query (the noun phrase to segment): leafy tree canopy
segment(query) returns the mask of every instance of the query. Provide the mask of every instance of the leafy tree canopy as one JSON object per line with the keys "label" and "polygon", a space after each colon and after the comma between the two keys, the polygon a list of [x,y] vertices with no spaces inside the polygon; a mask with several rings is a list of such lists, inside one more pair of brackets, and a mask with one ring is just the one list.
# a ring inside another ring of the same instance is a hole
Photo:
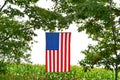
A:
{"label": "leafy tree canopy", "polygon": [[118,71],[118,65],[120,64],[119,59],[119,55],[117,52],[119,49],[120,51],[120,40],[119,42],[120,36],[119,38],[120,30],[120,7],[118,7],[115,5],[117,4],[112,1],[114,0],[56,0],[51,0],[56,3],[56,11],[62,13],[66,14],[67,17],[71,18],[71,20],[77,23],[78,23],[78,30],[79,32],[84,31],[89,35],[89,37],[98,42],[98,44],[94,46],[93,45],[89,45],[88,47],[89,48],[84,51],[81,52],[85,55],[85,59],[81,61],[80,60],[80,64],[84,66],[88,66],[92,67],[95,65],[99,65],[103,64],[107,68],[112,66],[113,68],[114,66],[115,74],[115,80],[119,80],[117,79]]}
{"label": "leafy tree canopy", "polygon": [[[39,7],[35,4],[40,0],[3,0],[3,4],[0,4],[0,58],[1,56],[0,60],[15,62],[19,63],[25,61],[29,61],[30,57],[30,54],[28,54],[29,50],[31,50],[31,48],[30,47],[33,42],[33,36],[37,36],[34,32],[34,30],[39,29],[47,30],[49,31],[53,31],[57,29],[61,30],[64,28],[68,28],[68,26],[70,22],[69,20],[62,16],[63,15],[56,12],[46,9]],[[23,20],[26,18],[28,20]]]}

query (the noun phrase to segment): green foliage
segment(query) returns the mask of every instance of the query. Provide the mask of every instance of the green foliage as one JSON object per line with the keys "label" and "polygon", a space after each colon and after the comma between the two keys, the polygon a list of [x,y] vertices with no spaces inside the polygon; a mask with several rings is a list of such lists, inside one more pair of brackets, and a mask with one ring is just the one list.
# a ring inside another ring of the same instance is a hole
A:
{"label": "green foliage", "polygon": [[25,11],[25,12],[28,16],[30,21],[29,20],[30,26],[34,26],[34,29],[40,29],[41,28],[46,31],[46,30],[53,31],[57,29],[60,30],[66,28],[68,28],[68,26],[70,22],[69,20],[68,20],[60,14],[56,12],[50,11],[47,10],[36,6],[32,7],[34,6],[32,6],[28,7]]}
{"label": "green foliage", "polygon": [[9,3],[17,5],[21,7],[29,6],[29,5],[37,2],[39,0],[32,0],[28,1],[24,0],[16,0],[18,1],[14,0],[7,0],[8,3],[9,1]]}
{"label": "green foliage", "polygon": [[85,56],[85,60],[84,58],[80,63],[82,65],[87,67],[90,66],[90,67],[96,65],[103,65],[107,68],[111,68],[111,65],[115,72],[115,80],[119,80],[117,79],[118,67],[119,63],[120,65],[119,56],[120,54],[116,52],[119,50],[120,50],[120,44],[119,40],[120,28],[119,30],[120,25],[119,20],[120,20],[120,16],[119,11],[120,13],[120,8],[116,6],[116,4],[112,1],[114,0],[56,0],[51,0],[56,3],[56,7],[55,7],[57,12],[64,13],[71,18],[71,20],[77,23],[78,25],[78,31],[80,32],[85,30],[89,37],[90,38],[98,42],[99,43],[95,46],[89,46],[87,47],[89,48],[82,52]]}
{"label": "green foliage", "polygon": [[[115,3],[112,4],[112,8],[110,10],[109,0],[59,0],[55,1],[57,0],[51,0],[56,3],[56,4],[55,8],[56,12],[65,13],[70,20],[75,22],[81,25],[78,25],[78,31],[80,32],[85,30],[86,32],[89,36],[89,37],[93,39],[94,38],[98,38],[105,34],[104,33],[103,31],[110,29],[111,29],[111,26],[117,24],[119,25],[118,20],[114,22],[114,21],[116,18],[116,16],[120,16],[119,13],[120,9],[116,7]],[[110,15],[112,14],[113,16]]]}
{"label": "green foliage", "polygon": [[[114,73],[112,71],[99,68],[91,69],[90,71],[86,72],[84,72],[82,67],[76,66],[71,66],[71,72],[64,72],[60,73],[56,72],[55,74],[55,72],[49,73],[50,72],[45,72],[45,66],[43,65],[39,65],[23,64],[18,64],[20,65],[14,64],[7,64],[7,70],[8,70],[6,74],[2,75],[1,73],[0,75],[0,79],[7,80],[22,80],[20,79],[25,80],[57,80],[55,79],[60,80],[96,80],[94,79],[101,80],[113,80],[114,76],[113,77]],[[120,80],[120,75],[119,78]]]}
{"label": "green foliage", "polygon": [[7,64],[2,61],[0,61],[0,74],[5,74],[7,71]]}
{"label": "green foliage", "polygon": [[0,53],[2,57],[1,59],[7,61],[11,61],[20,63],[21,60],[19,59],[21,58],[25,59],[24,58],[27,54],[24,53],[28,50],[30,50],[29,42],[32,40],[32,36],[35,35],[33,31],[28,29],[29,30],[23,30],[28,27],[29,27],[27,24],[21,23],[17,21],[13,20],[10,20],[9,17],[7,17],[1,16],[0,19],[0,34],[1,32],[0,39],[0,44],[1,48],[0,49]]}
{"label": "green foliage", "polygon": [[33,40],[33,36],[37,36],[34,32],[34,30],[39,29],[47,30],[50,31],[54,31],[57,29],[61,30],[65,28],[68,28],[70,21],[64,17],[60,14],[56,12],[36,6],[36,2],[37,4],[38,0],[3,0],[3,4],[0,4],[0,56],[1,56],[0,60],[6,61],[19,63],[24,62],[30,62],[30,54],[27,52],[30,52],[31,48],[31,44],[32,45],[34,41]]}
{"label": "green foliage", "polygon": [[[80,64],[84,66],[88,66],[88,64],[91,68],[91,64],[93,67],[94,65],[99,66],[104,65],[105,68],[110,69],[115,69],[115,67],[116,63],[120,64],[119,57],[120,59],[119,54],[118,52],[117,56],[117,58],[115,53],[114,55],[114,41],[112,40],[113,38],[111,30],[106,30],[102,32],[105,34],[100,33],[103,34],[97,38],[93,37],[93,39],[98,41],[97,45],[93,46],[95,45],[90,45],[87,47],[89,48],[81,52],[85,55],[85,59],[81,61],[80,60]],[[116,37],[117,35],[116,40],[116,50],[119,50],[120,49],[119,34],[118,36],[119,32],[119,28],[120,27],[116,28]]]}

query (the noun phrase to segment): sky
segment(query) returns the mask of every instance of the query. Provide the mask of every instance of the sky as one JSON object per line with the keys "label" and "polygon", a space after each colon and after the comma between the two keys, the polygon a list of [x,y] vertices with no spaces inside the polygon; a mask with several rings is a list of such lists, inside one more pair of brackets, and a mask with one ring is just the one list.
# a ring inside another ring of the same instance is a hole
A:
{"label": "sky", "polygon": [[[88,37],[85,33],[85,32],[78,33],[77,30],[77,28],[75,24],[72,24],[68,30],[64,30],[63,32],[71,32],[71,65],[78,65],[78,60],[80,60],[84,58],[84,55],[80,53],[81,51],[87,48],[88,44],[93,43],[91,44],[96,44],[96,42],[94,42],[90,39],[88,39]],[[36,33],[39,35],[36,37],[34,37],[34,40],[38,42],[37,43],[33,43],[35,44],[33,45],[31,55],[32,55],[31,57],[31,61],[35,64],[45,64],[45,32],[41,30],[37,30]]]}
{"label": "sky", "polygon": [[[65,32],[69,32],[73,33],[71,35],[71,65],[79,65],[78,62],[79,61],[83,59],[84,59],[84,55],[80,52],[86,49],[88,48],[86,47],[90,44],[93,44],[94,45],[98,43],[93,41],[89,38],[88,39],[88,35],[83,32],[78,33],[77,31],[77,27],[76,24],[71,24],[69,28],[69,29],[62,31]],[[32,57],[31,55],[31,60],[33,63],[34,64],[45,64],[45,31],[40,30],[36,30],[35,32],[39,35],[36,37],[34,37],[34,40],[38,42],[33,44],[35,45],[32,46],[32,51],[31,53]],[[46,0],[40,0],[37,5],[44,8],[48,8],[52,7],[53,3],[49,1],[46,2]],[[114,0],[115,2],[120,3],[120,0]]]}
{"label": "sky", "polygon": [[[85,34],[85,32],[78,33],[77,31],[77,27],[76,24],[71,24],[69,29],[62,31],[65,32],[69,32],[73,33],[71,35],[71,65],[78,65],[78,60],[80,60],[84,58],[84,55],[80,53],[81,51],[86,49],[88,45],[88,44],[92,43],[90,44],[96,44],[96,42],[94,42],[90,39],[88,39],[88,35]],[[45,64],[45,46],[46,48],[45,43],[45,31],[39,30],[34,31],[39,35],[36,37],[34,37],[34,40],[38,42],[33,44],[35,45],[32,46],[32,51],[31,53],[32,57],[31,55],[31,60],[33,63],[34,64]],[[38,4],[38,6],[45,8],[48,8],[54,4],[50,2],[48,2],[44,1],[46,0],[41,0]]]}
{"label": "sky", "polygon": [[[77,29],[77,28],[76,24],[71,24],[69,28],[69,29],[62,31],[65,32],[69,32],[73,33],[71,35],[71,65],[79,65],[78,62],[79,60],[84,59],[84,55],[80,52],[82,51],[86,49],[87,49],[88,44],[92,44],[94,45],[97,43],[88,38],[88,35],[85,34],[85,32],[79,32],[78,34]],[[39,36],[35,37],[34,36],[34,40],[38,42],[36,43],[34,43],[32,47],[31,56],[31,60],[33,63],[34,64],[45,64],[45,31],[41,30],[36,30],[35,33]],[[39,7],[48,8],[52,7],[53,3],[49,1],[46,2],[46,0],[40,0],[37,4]],[[120,0],[114,0],[115,2],[120,3]],[[4,2],[5,1],[1,0],[0,4],[3,4]],[[118,6],[120,6],[119,4]]]}

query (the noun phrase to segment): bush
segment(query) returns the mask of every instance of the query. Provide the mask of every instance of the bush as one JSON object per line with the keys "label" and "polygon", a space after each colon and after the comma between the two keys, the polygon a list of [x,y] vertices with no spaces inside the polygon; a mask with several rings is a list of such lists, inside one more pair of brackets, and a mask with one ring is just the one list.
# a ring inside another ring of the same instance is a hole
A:
{"label": "bush", "polygon": [[[20,64],[10,63],[12,64],[7,64],[7,73],[1,75],[0,73],[0,80],[114,80],[114,72],[113,72],[110,70],[108,70],[100,68],[96,68],[92,69],[89,71],[85,72],[83,71],[83,67],[77,66],[71,66],[71,71],[69,72],[60,72],[62,73],[56,72],[50,73],[45,71],[45,65],[40,65],[24,64]],[[118,79],[120,80],[120,75],[119,73],[119,77]]]}
{"label": "bush", "polygon": [[7,71],[7,64],[5,62],[1,61],[0,62],[0,74],[5,74]]}

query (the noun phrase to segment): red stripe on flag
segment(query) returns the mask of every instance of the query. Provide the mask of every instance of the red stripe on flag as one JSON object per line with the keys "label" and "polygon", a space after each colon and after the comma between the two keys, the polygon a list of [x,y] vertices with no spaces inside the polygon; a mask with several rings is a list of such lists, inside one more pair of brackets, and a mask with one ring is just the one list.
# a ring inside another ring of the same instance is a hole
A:
{"label": "red stripe on flag", "polygon": [[57,51],[57,72],[59,72],[59,51]]}
{"label": "red stripe on flag", "polygon": [[64,72],[66,72],[66,63],[67,59],[66,61],[67,57],[66,59],[67,55],[67,51],[66,53],[67,49],[67,33],[64,34],[64,40],[65,38],[64,43]]}
{"label": "red stripe on flag", "polygon": [[48,54],[46,49],[46,70],[48,73]]}
{"label": "red stripe on flag", "polygon": [[55,50],[53,50],[53,72],[55,72]]}
{"label": "red stripe on flag", "polygon": [[51,54],[51,50],[49,50],[49,61],[50,65],[49,66],[50,72],[52,72],[52,61]]}
{"label": "red stripe on flag", "polygon": [[71,38],[70,40],[71,36],[71,33],[69,33],[68,42],[68,72],[70,72],[70,46]]}
{"label": "red stripe on flag", "polygon": [[61,50],[60,48],[61,52],[61,69],[60,69],[62,73],[63,67],[63,33],[61,33]]}

